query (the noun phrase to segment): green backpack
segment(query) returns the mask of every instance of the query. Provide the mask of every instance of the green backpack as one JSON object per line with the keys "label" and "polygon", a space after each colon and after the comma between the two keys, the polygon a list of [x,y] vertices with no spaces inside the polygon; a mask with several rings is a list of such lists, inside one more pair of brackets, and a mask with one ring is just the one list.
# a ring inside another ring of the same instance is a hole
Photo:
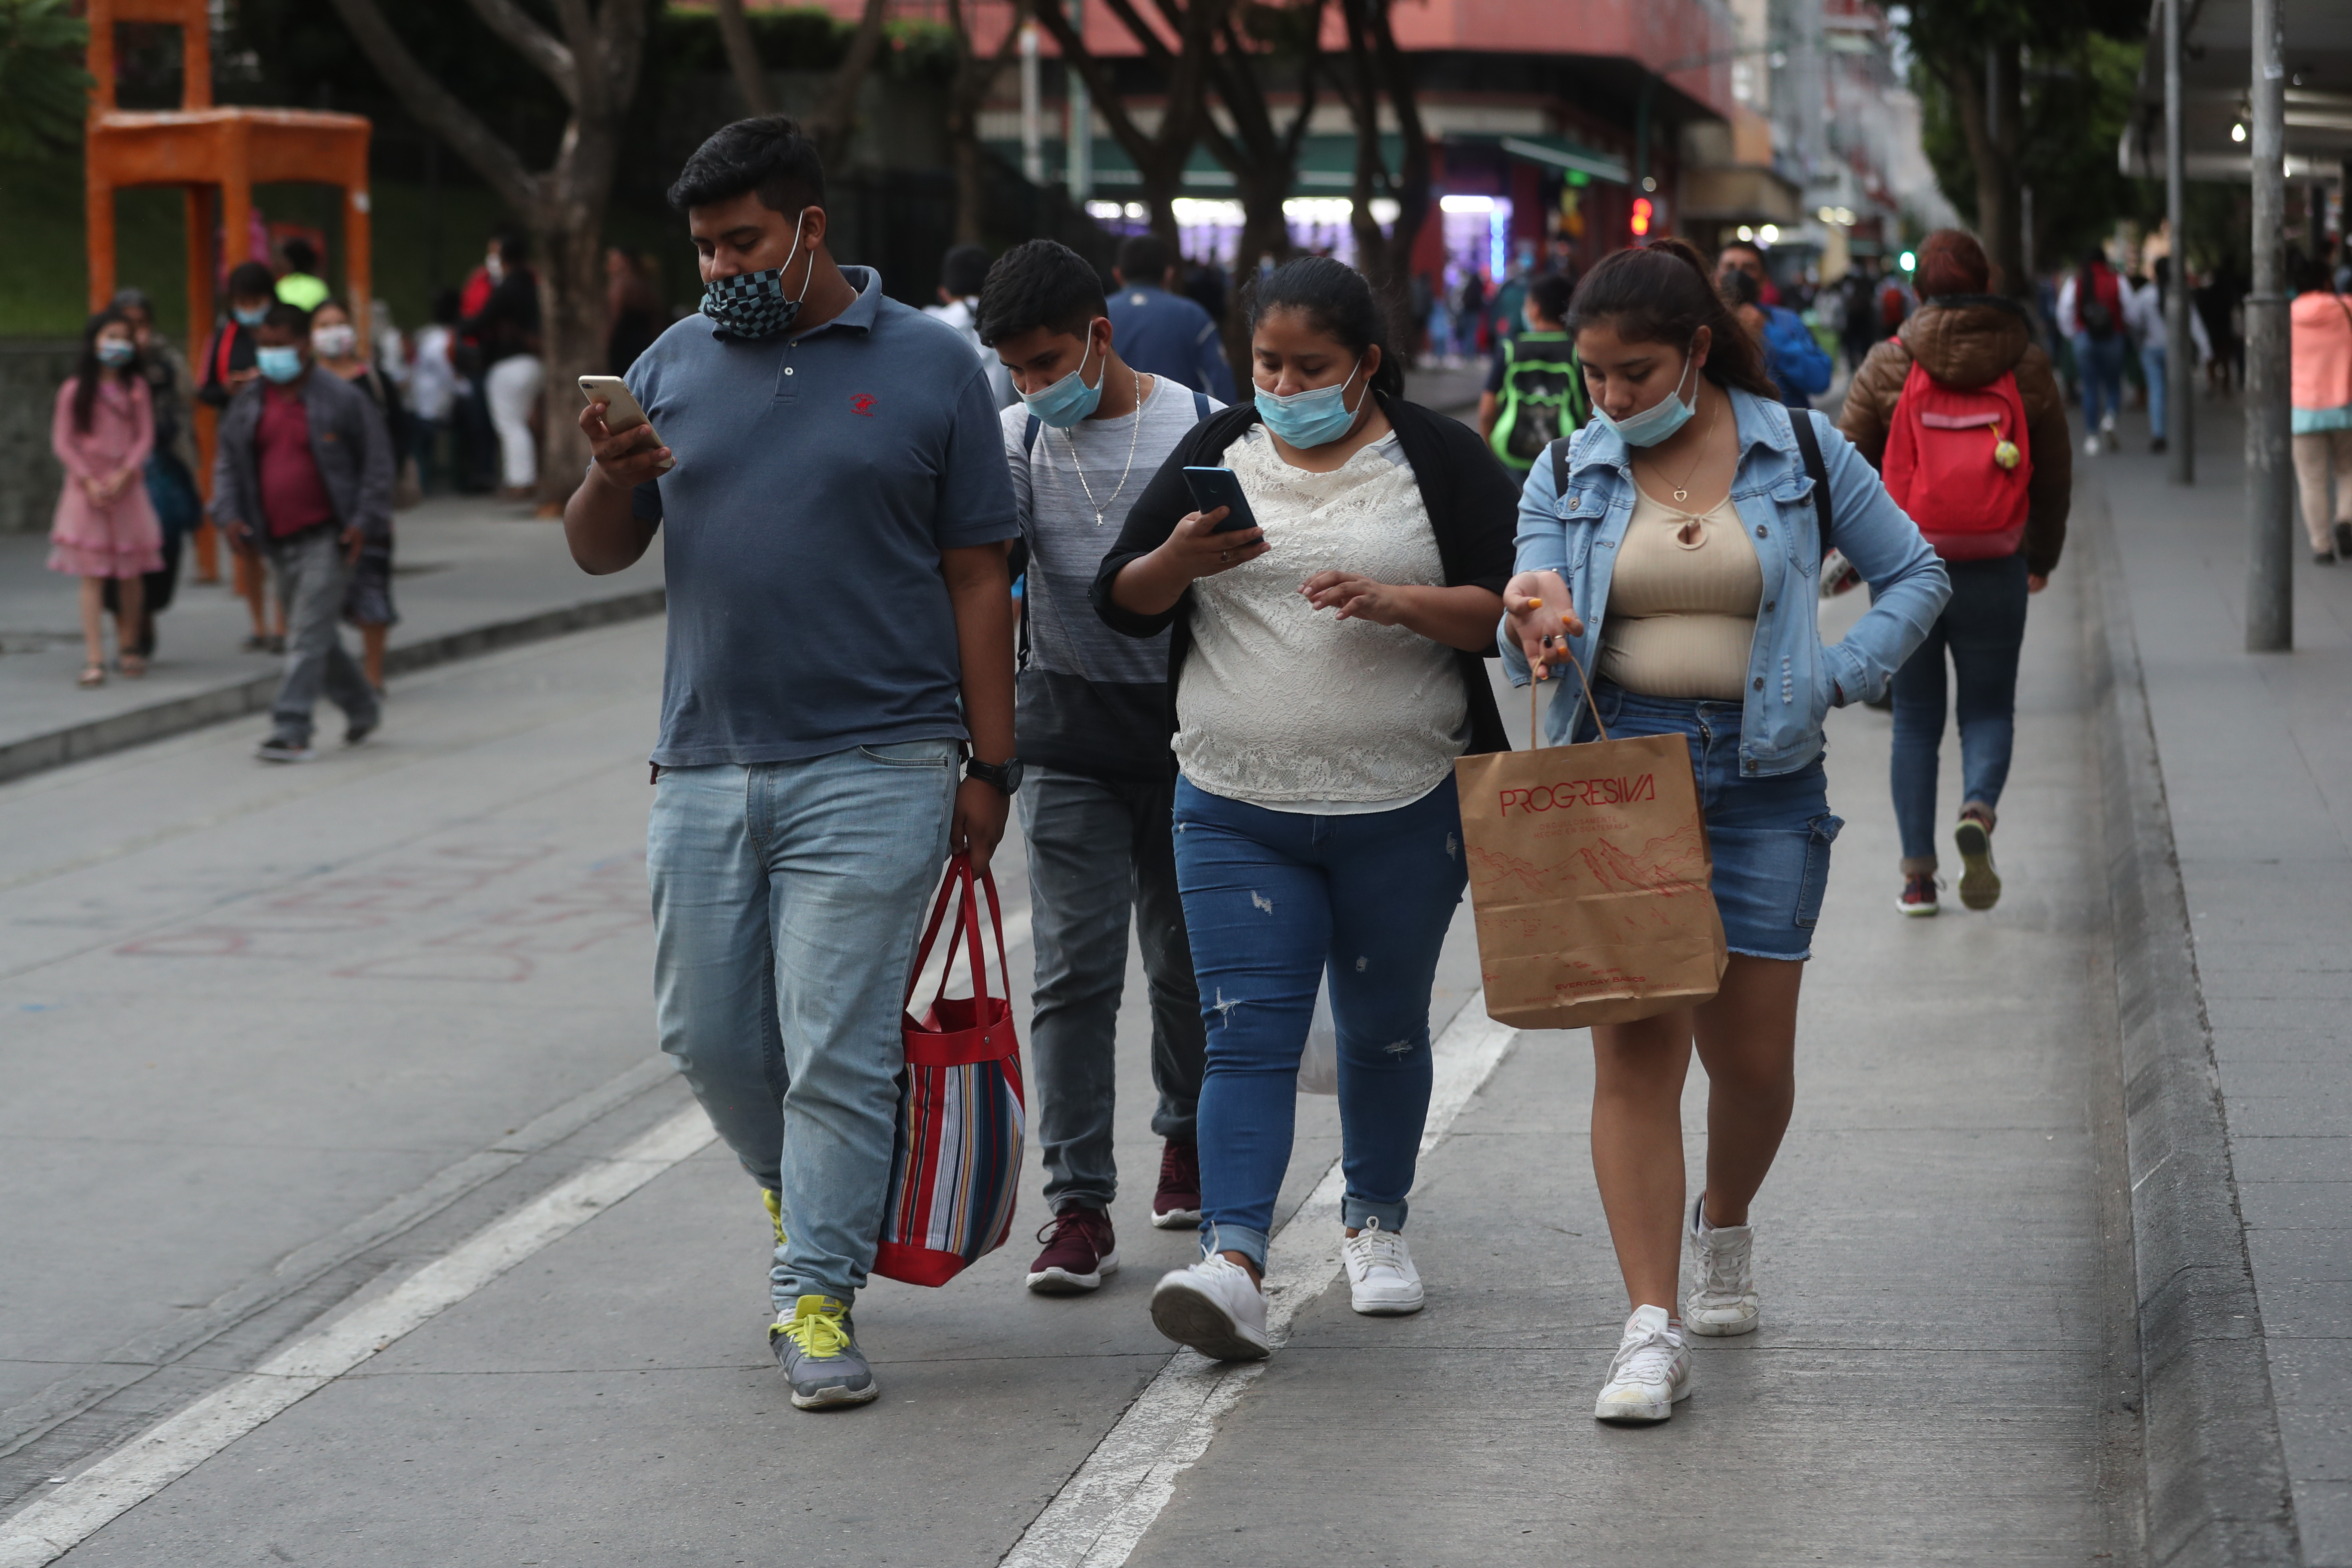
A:
{"label": "green backpack", "polygon": [[1526,472],[1551,442],[1572,433],[1590,419],[1590,402],[1580,361],[1567,333],[1527,333],[1502,342],[1506,363],[1499,394],[1500,406],[1489,443],[1499,458],[1516,471]]}

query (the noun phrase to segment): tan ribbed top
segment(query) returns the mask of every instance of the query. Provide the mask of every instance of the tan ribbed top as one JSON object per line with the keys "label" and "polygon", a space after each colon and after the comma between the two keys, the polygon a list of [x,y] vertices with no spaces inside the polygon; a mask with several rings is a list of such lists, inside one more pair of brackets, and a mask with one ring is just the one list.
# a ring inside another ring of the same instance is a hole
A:
{"label": "tan ribbed top", "polygon": [[1728,497],[1701,516],[1656,500],[1636,486],[1636,501],[1611,580],[1598,672],[1632,692],[1664,698],[1741,700],[1762,593],[1760,562]]}

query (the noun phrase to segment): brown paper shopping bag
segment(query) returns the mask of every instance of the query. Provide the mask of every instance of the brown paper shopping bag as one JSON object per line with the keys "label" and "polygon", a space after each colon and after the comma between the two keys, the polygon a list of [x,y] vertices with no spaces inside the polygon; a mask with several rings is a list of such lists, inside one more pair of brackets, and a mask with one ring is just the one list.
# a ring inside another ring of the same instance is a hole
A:
{"label": "brown paper shopping bag", "polygon": [[1612,740],[1603,738],[1584,744],[1462,757],[1455,767],[1488,1015],[1499,1022],[1528,1028],[1570,1028],[1640,1019],[1702,1003],[1715,995],[1727,964],[1726,939],[1711,889],[1711,858],[1686,741],[1678,734]]}

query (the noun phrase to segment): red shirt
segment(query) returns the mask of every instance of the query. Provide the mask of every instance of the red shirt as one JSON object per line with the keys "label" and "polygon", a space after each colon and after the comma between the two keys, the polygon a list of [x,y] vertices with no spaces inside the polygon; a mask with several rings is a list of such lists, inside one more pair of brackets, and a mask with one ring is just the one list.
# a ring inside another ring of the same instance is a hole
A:
{"label": "red shirt", "polygon": [[257,429],[256,450],[263,517],[271,538],[285,538],[335,519],[333,505],[311,449],[306,408],[299,387],[281,388],[274,385],[264,388],[264,407]]}

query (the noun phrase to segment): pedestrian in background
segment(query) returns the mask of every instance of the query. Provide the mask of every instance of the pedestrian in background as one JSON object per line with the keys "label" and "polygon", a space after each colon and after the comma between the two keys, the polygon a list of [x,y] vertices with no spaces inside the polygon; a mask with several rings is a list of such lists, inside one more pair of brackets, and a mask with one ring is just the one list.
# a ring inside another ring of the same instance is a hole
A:
{"label": "pedestrian in background", "polygon": [[[110,304],[130,321],[138,353],[135,363],[148,387],[155,429],[152,446],[143,470],[143,481],[163,535],[163,565],[142,578],[140,624],[134,646],[142,659],[152,659],[156,643],[156,618],[173,600],[184,542],[202,521],[203,503],[194,478],[198,459],[193,425],[194,385],[192,371],[176,347],[154,328],[152,300],[142,289],[129,287],[116,292]],[[105,608],[120,613],[119,587],[110,578],[105,588]]]}
{"label": "pedestrian in background", "polygon": [[2061,285],[2057,305],[2059,326],[2073,346],[2085,421],[2084,454],[2095,456],[2101,451],[2103,438],[2112,437],[2122,395],[2122,373],[2126,342],[2120,282],[2101,250],[2092,247]]}
{"label": "pedestrian in background", "polygon": [[1153,1131],[1163,1142],[1150,1221],[1158,1228],[1196,1226],[1202,1215],[1196,1121],[1205,1037],[1175,866],[1171,816],[1175,774],[1166,739],[1167,637],[1133,640],[1108,628],[1087,600],[1093,581],[1146,484],[1181,439],[1220,404],[1164,376],[1141,374],[1122,359],[1097,271],[1073,250],[1047,238],[1013,247],[989,270],[979,300],[981,330],[1021,397],[1000,416],[1025,556],[1024,659],[1017,679],[1016,742],[1025,770],[1021,808],[1030,879],[1034,962],[1031,1033],[1032,1102],[1051,1215],[1025,1281],[1032,1290],[1060,1295],[1093,1290],[1119,1264],[1110,1210],[1118,1192],[1114,1141],[1118,1018],[1128,961],[1130,910],[1150,996]]}
{"label": "pedestrian in background", "polygon": [[[198,398],[216,409],[225,409],[233,396],[257,377],[254,334],[275,300],[275,276],[268,265],[248,259],[231,269],[226,282],[227,313],[217,327],[205,355]],[[248,652],[283,653],[285,645],[284,603],[268,593],[264,557],[255,553],[231,550],[233,587],[248,609],[251,629],[242,647]]]}
{"label": "pedestrian in background", "polygon": [[307,312],[314,310],[331,296],[331,287],[317,274],[320,260],[318,251],[308,240],[298,237],[287,239],[280,248],[287,268],[275,281],[275,298]]}
{"label": "pedestrian in background", "polygon": [[1000,410],[1021,401],[1003,362],[984,344],[978,329],[980,299],[991,269],[987,249],[974,243],[952,247],[942,258],[938,305],[923,307],[924,313],[945,323],[966,341],[988,374],[992,397]]}
{"label": "pedestrian in background", "polygon": [[78,683],[86,688],[103,685],[106,674],[103,646],[104,589],[110,583],[117,588],[116,667],[127,679],[143,677],[146,662],[138,651],[145,574],[161,570],[163,535],[142,477],[155,437],[150,386],[139,369],[132,326],[124,312],[111,307],[95,313],[87,322],[76,374],[60,387],[55,403],[51,447],[66,476],[54,512],[47,568],[80,578],[79,607],[86,658]]}
{"label": "pedestrian in background", "polygon": [[272,306],[256,334],[259,380],[242,389],[220,422],[214,474],[214,515],[237,548],[268,555],[289,625],[284,674],[271,708],[271,732],[255,752],[262,761],[283,763],[312,760],[313,711],[321,691],[346,714],[346,744],[358,745],[379,727],[382,709],[363,675],[341,644],[337,627],[347,598],[352,568],[370,533],[389,531],[394,468],[388,430],[368,395],[339,376],[317,371],[310,357],[309,316],[283,301]]}
{"label": "pedestrian in background", "polygon": [[1154,235],[1132,235],[1121,241],[1112,275],[1118,288],[1108,302],[1113,331],[1129,364],[1143,374],[1163,375],[1185,387],[1229,403],[1234,396],[1232,372],[1225,363],[1217,321],[1193,300],[1168,291],[1174,279],[1171,259],[1165,245]]}
{"label": "pedestrian in background", "polygon": [[606,352],[607,374],[622,376],[665,328],[652,258],[636,256],[616,246],[605,250],[608,322]]}
{"label": "pedestrian in background", "polygon": [[1746,321],[1748,310],[1756,312],[1752,325],[1765,353],[1767,373],[1780,388],[1783,401],[1791,407],[1808,408],[1811,397],[1827,391],[1834,373],[1831,360],[1797,311],[1781,303],[1762,262],[1762,253],[1748,242],[1736,242],[1720,249],[1717,260],[1717,280],[1720,288],[1734,275],[1745,276],[1753,284],[1758,297],[1751,304],[1735,310]]}
{"label": "pedestrian in background", "polygon": [[1570,278],[1549,272],[1530,280],[1523,310],[1523,331],[1497,344],[1477,406],[1477,428],[1507,468],[1521,477],[1552,441],[1580,427],[1591,413],[1583,376],[1564,323],[1574,287]]}
{"label": "pedestrian in background", "polygon": [[[1276,1202],[1292,1149],[1298,1066],[1326,974],[1336,1027],[1344,1174],[1342,1256],[1357,1312],[1418,1312],[1424,1290],[1402,1236],[1432,1083],[1429,1002],[1439,950],[1466,882],[1453,767],[1458,755],[1508,749],[1485,668],[1508,572],[1514,489],[1507,474],[1470,428],[1402,399],[1402,374],[1366,280],[1335,259],[1290,261],[1258,282],[1251,305],[1255,401],[1213,416],[1182,437],[1135,505],[1091,590],[1103,620],[1134,638],[1168,637],[1177,868],[1208,1038],[1200,1113],[1202,1261],[1164,1276],[1152,1294],[1153,1322],[1169,1337],[1222,1360],[1269,1354],[1263,1278]],[[1223,465],[1233,471],[1258,526],[1218,533],[1226,510],[1197,510],[1183,468]]]}
{"label": "pedestrian in background", "polygon": [[[2020,305],[1993,292],[1993,270],[1979,241],[1961,230],[1931,233],[1918,248],[1921,305],[1896,339],[1879,345],[1849,387],[1840,427],[1866,461],[1885,470],[1891,433],[1913,416],[1905,504],[1945,563],[1951,596],[1894,679],[1891,785],[1901,846],[1899,910],[1906,916],[1933,916],[1938,910],[1935,821],[1940,747],[1948,708],[1955,709],[1962,754],[1962,806],[1953,834],[1963,868],[1958,892],[1965,908],[1989,910],[2002,890],[1990,846],[2013,750],[2016,682],[2030,595],[2044,588],[2063,552],[2071,504],[2072,449],[2063,395]],[[1963,394],[1931,424],[1904,398],[1935,399],[1943,388]],[[2021,416],[2023,428],[2003,437],[2000,426]],[[1948,655],[1958,701],[1947,689]],[[1953,426],[1953,419],[1997,421]]]}
{"label": "pedestrian in background", "polygon": [[662,533],[669,627],[648,839],[658,1037],[744,1168],[764,1191],[774,1226],[770,1341],[797,1409],[865,1405],[880,1388],[856,1337],[852,1310],[876,1255],[896,1145],[905,1003],[927,901],[951,850],[985,873],[1021,778],[1014,743],[1012,605],[1004,547],[1019,531],[997,419],[982,366],[953,331],[886,296],[876,271],[838,266],[827,247],[826,179],[814,143],[792,118],[768,115],[720,128],[692,154],[667,195],[694,237],[705,287],[700,315],[674,323],[629,372],[628,386],[651,421],[614,437],[593,402],[579,416],[596,458],[564,512],[573,558],[594,574],[625,569]]}
{"label": "pedestrian in background", "polygon": [[1842,298],[1842,339],[1850,374],[1857,373],[1876,341],[1875,288],[1867,264],[1855,263],[1840,284]]}
{"label": "pedestrian in background", "polygon": [[481,307],[462,324],[464,332],[481,345],[484,397],[499,446],[501,500],[526,500],[536,495],[538,470],[537,437],[531,423],[544,378],[538,280],[529,263],[529,239],[519,232],[508,232],[495,240],[483,268],[492,286]]}
{"label": "pedestrian in background", "polygon": [[[2352,554],[2352,300],[2334,290],[2326,263],[2294,255],[2290,280],[2295,293],[2290,307],[2291,446],[2304,521],[2316,562],[2326,564]],[[2328,492],[2332,479],[2334,491],[2332,513]]]}
{"label": "pedestrian in background", "polygon": [[[2162,454],[2168,447],[2169,329],[2167,301],[2172,284],[2172,257],[2165,256],[2155,259],[2149,279],[2126,294],[2124,303],[2126,323],[2138,347],[2147,390],[2151,453]],[[2211,348],[2201,317],[2192,310],[2188,313],[2197,362],[2200,365],[2211,358]]]}
{"label": "pedestrian in background", "polygon": [[[1518,506],[1517,573],[1509,583],[1504,653],[1515,682],[1563,669],[1562,649],[1592,679],[1592,704],[1573,678],[1547,710],[1541,744],[1664,733],[1688,737],[1712,859],[1712,887],[1730,954],[1717,994],[1699,1007],[1592,1029],[1596,1068],[1591,1140],[1595,1171],[1632,1309],[1593,1412],[1603,1422],[1664,1422],[1692,1388],[1687,1335],[1744,1335],[1759,1321],[1749,1206],[1768,1175],[1793,1107],[1797,1003],[1841,823],[1826,801],[1822,721],[1828,709],[1879,696],[1933,622],[1948,592],[1942,566],[1864,460],[1823,417],[1783,406],[1754,338],[1733,318],[1696,248],[1668,237],[1604,258],[1580,285],[1569,320],[1593,397],[1594,417],[1566,452],[1566,493],[1550,460],[1534,465]],[[1874,605],[1835,646],[1820,641],[1816,576],[1826,548],[1798,419],[1822,459],[1834,542],[1872,584]],[[1694,1046],[1710,1078],[1705,1187],[1685,1207],[1683,1085]],[[1680,1297],[1678,1251],[1686,1245],[1693,1270],[1688,1296]]]}
{"label": "pedestrian in background", "polygon": [[[343,606],[343,617],[362,632],[362,672],[380,703],[385,693],[384,662],[389,629],[399,619],[392,599],[393,525],[390,508],[379,518],[369,518],[352,568]],[[360,353],[356,331],[344,306],[331,299],[321,303],[310,321],[310,345],[316,365],[363,392],[383,420],[394,452],[401,450],[406,418],[397,391],[381,371]]]}
{"label": "pedestrian in background", "polygon": [[410,447],[418,463],[420,489],[426,496],[458,489],[453,424],[460,381],[455,359],[457,345],[458,300],[456,290],[442,289],[433,296],[431,322],[416,333],[407,390],[411,422]]}

